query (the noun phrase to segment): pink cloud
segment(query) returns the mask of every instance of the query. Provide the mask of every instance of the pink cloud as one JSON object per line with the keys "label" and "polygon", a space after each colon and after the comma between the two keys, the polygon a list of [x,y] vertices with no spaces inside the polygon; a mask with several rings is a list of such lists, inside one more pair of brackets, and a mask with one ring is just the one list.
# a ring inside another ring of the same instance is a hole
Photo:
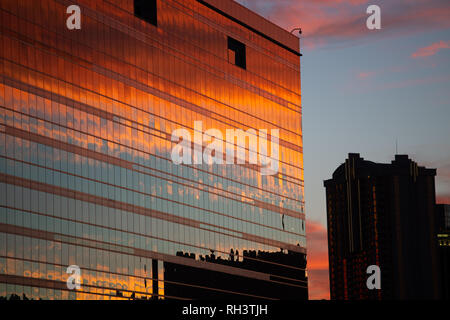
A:
{"label": "pink cloud", "polygon": [[308,220],[306,222],[306,231],[308,254],[308,264],[307,264],[309,280],[309,299],[329,299],[329,284],[328,261],[328,253],[327,230],[321,223]]}
{"label": "pink cloud", "polygon": [[397,89],[416,86],[421,85],[426,85],[434,83],[450,82],[450,76],[448,75],[444,75],[442,76],[432,76],[421,78],[414,79],[410,79],[398,81],[388,83],[384,83],[376,88],[382,90],[385,89]]}
{"label": "pink cloud", "polygon": [[358,74],[358,78],[362,79],[366,79],[366,78],[374,76],[377,73],[375,72],[367,71],[369,72],[361,72]]}
{"label": "pink cloud", "polygon": [[436,203],[439,204],[450,204],[450,195],[440,195],[436,196]]}
{"label": "pink cloud", "polygon": [[419,49],[411,55],[413,59],[414,58],[418,58],[432,56],[436,54],[438,52],[443,49],[449,49],[450,47],[450,41],[442,41],[438,42],[437,42],[425,47]]}
{"label": "pink cloud", "polygon": [[332,43],[341,45],[343,41],[356,40],[370,41],[379,36],[389,37],[401,34],[407,34],[432,30],[442,30],[450,27],[450,7],[447,0],[407,0],[385,1],[380,5],[382,26],[381,30],[373,31],[366,29],[366,20],[368,16],[365,11],[370,3],[366,0],[243,0],[238,1],[289,31],[295,27],[301,27],[303,31],[302,38],[304,47],[313,48]]}

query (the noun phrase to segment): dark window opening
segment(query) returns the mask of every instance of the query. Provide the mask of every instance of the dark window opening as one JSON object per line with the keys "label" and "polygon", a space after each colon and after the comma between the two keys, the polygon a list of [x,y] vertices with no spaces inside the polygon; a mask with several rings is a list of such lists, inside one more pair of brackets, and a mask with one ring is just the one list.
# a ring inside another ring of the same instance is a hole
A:
{"label": "dark window opening", "polygon": [[154,25],[155,26],[157,26],[157,0],[134,0],[134,15],[139,18]]}
{"label": "dark window opening", "polygon": [[246,69],[246,49],[245,44],[242,43],[232,38],[228,37],[228,61],[231,63],[244,69]]}

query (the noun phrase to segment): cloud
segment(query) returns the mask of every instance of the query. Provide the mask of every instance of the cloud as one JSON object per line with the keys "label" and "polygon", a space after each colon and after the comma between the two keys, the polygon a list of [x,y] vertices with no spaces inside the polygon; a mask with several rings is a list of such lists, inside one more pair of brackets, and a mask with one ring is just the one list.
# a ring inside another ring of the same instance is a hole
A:
{"label": "cloud", "polygon": [[306,233],[308,253],[307,262],[309,281],[309,299],[329,299],[329,284],[328,261],[328,254],[327,231],[323,225],[314,221],[306,220]]}
{"label": "cloud", "polygon": [[431,76],[409,79],[396,80],[388,82],[387,81],[375,83],[368,81],[360,81],[363,80],[371,79],[375,74],[380,75],[386,72],[383,71],[378,72],[361,72],[356,74],[356,78],[357,82],[353,81],[348,82],[343,88],[350,92],[356,92],[360,93],[364,92],[375,91],[377,92],[387,90],[392,90],[408,88],[420,86],[425,86],[438,83],[445,83],[450,82],[450,75]]}
{"label": "cloud", "polygon": [[438,42],[437,42],[425,47],[419,49],[410,56],[413,58],[419,58],[432,56],[434,55],[442,49],[449,49],[450,47],[450,41],[442,41]]}
{"label": "cloud", "polygon": [[358,74],[358,78],[361,79],[365,79],[373,76],[377,73],[373,71],[372,72],[368,71],[370,72],[361,72]]}
{"label": "cloud", "polygon": [[449,82],[450,80],[450,75],[444,75],[440,76],[431,76],[420,78],[413,79],[409,79],[385,83],[377,87],[378,90],[391,89],[398,89],[402,88],[418,86],[422,86],[435,83],[442,83]]}
{"label": "cloud", "polygon": [[330,299],[329,286],[329,273],[328,269],[323,270],[314,270],[308,271],[309,279],[309,299],[312,300],[324,300],[322,299],[328,300]]}
{"label": "cloud", "polygon": [[[303,46],[310,49],[330,44],[340,45],[344,42],[357,40],[370,41],[380,36],[387,37],[421,32],[429,30],[439,30],[450,28],[450,7],[447,0],[407,0],[385,1],[350,0],[239,0],[237,1],[260,14],[289,31],[295,27],[301,27],[303,31],[302,36]],[[381,9],[382,30],[367,30],[366,21],[369,16],[366,11],[369,4],[378,4]]]}

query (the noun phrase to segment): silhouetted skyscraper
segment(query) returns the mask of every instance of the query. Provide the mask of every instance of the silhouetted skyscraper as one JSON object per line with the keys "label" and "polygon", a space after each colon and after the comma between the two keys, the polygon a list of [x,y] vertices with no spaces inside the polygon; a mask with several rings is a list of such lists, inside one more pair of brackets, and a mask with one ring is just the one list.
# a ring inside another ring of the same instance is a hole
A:
{"label": "silhouetted skyscraper", "polygon": [[437,234],[438,250],[440,262],[441,269],[442,291],[443,297],[450,300],[450,205],[446,204],[436,204],[437,222]]}
{"label": "silhouetted skyscraper", "polygon": [[[334,171],[332,179],[324,182],[326,189],[331,299],[397,299],[436,298],[440,296],[440,285],[438,272],[439,264],[434,238],[435,224],[435,187],[434,178],[437,170],[420,167],[405,155],[397,155],[391,164],[380,164],[364,160],[357,154],[349,154],[349,158]],[[381,290],[368,290],[366,283],[369,276],[366,272],[368,265],[378,265],[381,270]]]}

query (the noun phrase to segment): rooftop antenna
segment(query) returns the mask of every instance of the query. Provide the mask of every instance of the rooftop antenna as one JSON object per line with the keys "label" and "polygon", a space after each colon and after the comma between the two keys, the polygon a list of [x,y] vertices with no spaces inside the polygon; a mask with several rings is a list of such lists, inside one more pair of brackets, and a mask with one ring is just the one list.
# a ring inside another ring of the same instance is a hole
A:
{"label": "rooftop antenna", "polygon": [[398,140],[396,137],[396,156],[398,153]]}

